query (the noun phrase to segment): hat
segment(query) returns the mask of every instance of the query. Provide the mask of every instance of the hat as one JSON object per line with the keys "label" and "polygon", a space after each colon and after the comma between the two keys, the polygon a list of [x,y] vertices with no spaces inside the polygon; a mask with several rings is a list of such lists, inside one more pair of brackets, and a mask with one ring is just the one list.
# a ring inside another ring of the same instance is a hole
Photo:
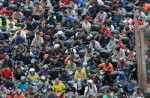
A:
{"label": "hat", "polygon": [[48,65],[46,64],[41,68],[47,69],[48,67]]}
{"label": "hat", "polygon": [[91,79],[86,82],[91,84],[92,82],[93,84],[93,79],[92,81]]}
{"label": "hat", "polygon": [[27,78],[25,76],[21,76],[21,80],[25,80]]}

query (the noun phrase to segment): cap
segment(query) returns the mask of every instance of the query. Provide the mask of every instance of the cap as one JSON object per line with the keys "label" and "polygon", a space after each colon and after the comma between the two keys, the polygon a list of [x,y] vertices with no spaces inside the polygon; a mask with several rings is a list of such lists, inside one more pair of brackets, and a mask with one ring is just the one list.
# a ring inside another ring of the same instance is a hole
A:
{"label": "cap", "polygon": [[48,67],[48,65],[46,64],[42,67],[45,69],[49,68]]}
{"label": "cap", "polygon": [[28,71],[33,72],[36,70],[34,68],[29,68],[31,69]]}
{"label": "cap", "polygon": [[25,76],[21,76],[21,80],[25,80],[27,78]]}

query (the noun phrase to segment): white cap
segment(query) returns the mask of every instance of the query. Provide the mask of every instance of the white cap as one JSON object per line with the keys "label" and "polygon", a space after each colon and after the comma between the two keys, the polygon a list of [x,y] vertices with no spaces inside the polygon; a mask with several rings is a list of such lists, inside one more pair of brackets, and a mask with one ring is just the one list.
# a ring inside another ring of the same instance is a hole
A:
{"label": "white cap", "polygon": [[42,67],[46,69],[48,68],[48,65],[46,64]]}
{"label": "white cap", "polygon": [[57,34],[62,35],[64,33],[62,31],[58,31]]}
{"label": "white cap", "polygon": [[91,84],[92,82],[93,84],[93,79],[92,81],[91,79],[86,82]]}
{"label": "white cap", "polygon": [[25,80],[26,77],[25,76],[21,76],[21,80]]}
{"label": "white cap", "polygon": [[33,72],[36,70],[34,68],[29,68],[31,69],[28,71]]}

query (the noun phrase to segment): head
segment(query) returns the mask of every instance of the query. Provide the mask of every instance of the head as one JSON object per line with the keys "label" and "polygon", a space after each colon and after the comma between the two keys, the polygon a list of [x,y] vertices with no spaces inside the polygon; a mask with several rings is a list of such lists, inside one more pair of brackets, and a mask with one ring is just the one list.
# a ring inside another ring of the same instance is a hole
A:
{"label": "head", "polygon": [[21,82],[24,83],[25,83],[26,79],[26,77],[24,76],[21,77]]}
{"label": "head", "polygon": [[28,19],[29,23],[32,23],[33,19],[34,18],[30,17]]}
{"label": "head", "polygon": [[88,18],[84,18],[84,22],[87,23],[88,23]]}
{"label": "head", "polygon": [[91,86],[92,86],[94,82],[93,83],[93,79],[92,81],[91,79],[87,81],[88,85]]}
{"label": "head", "polygon": [[65,76],[67,75],[67,71],[63,70],[65,71],[62,71],[62,75]]}
{"label": "head", "polygon": [[17,95],[21,95],[22,92],[21,89],[18,89],[17,91]]}
{"label": "head", "polygon": [[43,24],[43,26],[46,22],[46,21],[43,17],[41,20],[41,24]]}
{"label": "head", "polygon": [[134,84],[135,82],[134,78],[133,80],[132,78],[130,81],[131,84]]}
{"label": "head", "polygon": [[100,9],[99,12],[102,13],[105,11],[102,9]]}
{"label": "head", "polygon": [[10,58],[9,55],[6,55],[5,58],[7,60],[11,59]]}
{"label": "head", "polygon": [[122,6],[120,5],[119,4],[119,9],[122,10]]}
{"label": "head", "polygon": [[58,60],[57,57],[53,57],[53,62],[56,63],[57,63]]}
{"label": "head", "polygon": [[51,71],[55,71],[55,67],[53,65],[51,68]]}
{"label": "head", "polygon": [[117,52],[120,52],[120,48],[119,45],[116,49]]}
{"label": "head", "polygon": [[21,34],[19,33],[17,33],[17,38],[21,38]]}
{"label": "head", "polygon": [[22,28],[20,27],[17,28],[18,32],[21,32]]}
{"label": "head", "polygon": [[4,45],[4,46],[8,46],[8,44],[5,40]]}
{"label": "head", "polygon": [[35,73],[35,69],[34,68],[30,68],[30,70],[29,70],[31,75],[34,75]]}
{"label": "head", "polygon": [[35,46],[31,46],[31,51],[34,51],[36,49]]}
{"label": "head", "polygon": [[64,17],[68,16],[67,15],[67,12],[65,10],[63,13]]}
{"label": "head", "polygon": [[80,66],[78,66],[77,69],[80,73],[82,69],[82,67]]}
{"label": "head", "polygon": [[70,7],[67,8],[68,12],[71,12],[72,8]]}
{"label": "head", "polygon": [[109,61],[107,59],[105,62],[106,67],[107,66],[109,66]]}
{"label": "head", "polygon": [[106,27],[106,25],[104,23],[102,26],[102,29],[105,29]]}
{"label": "head", "polygon": [[142,89],[141,88],[137,88],[137,94],[141,94],[142,93]]}
{"label": "head", "polygon": [[71,65],[74,64],[74,59],[70,59],[70,63]]}
{"label": "head", "polygon": [[109,89],[107,90],[106,91],[107,96],[111,96],[110,93],[111,95],[111,90]]}
{"label": "head", "polygon": [[50,88],[47,90],[50,95],[53,91],[53,90],[54,89]]}
{"label": "head", "polygon": [[57,77],[55,80],[55,84],[59,84],[60,81]]}
{"label": "head", "polygon": [[95,76],[95,72],[93,71],[90,72],[92,78],[93,77]]}
{"label": "head", "polygon": [[36,2],[36,8],[39,8],[40,7],[40,3],[38,2]]}
{"label": "head", "polygon": [[21,43],[18,45],[22,48],[25,46],[23,45],[25,44]]}
{"label": "head", "polygon": [[40,36],[39,31],[37,34],[36,32],[36,37],[39,38]]}
{"label": "head", "polygon": [[30,51],[28,49],[25,54],[27,57],[30,56]]}
{"label": "head", "polygon": [[94,37],[92,37],[90,41],[92,42],[90,43],[94,43],[95,41]]}

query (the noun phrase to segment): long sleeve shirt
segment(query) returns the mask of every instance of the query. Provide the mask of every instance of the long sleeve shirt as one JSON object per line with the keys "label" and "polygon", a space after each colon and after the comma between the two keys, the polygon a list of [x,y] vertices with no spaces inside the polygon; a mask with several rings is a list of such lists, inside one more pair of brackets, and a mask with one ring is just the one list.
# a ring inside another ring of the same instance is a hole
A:
{"label": "long sleeve shirt", "polygon": [[107,13],[105,12],[101,13],[99,12],[96,17],[96,19],[99,19],[104,23],[107,16]]}

